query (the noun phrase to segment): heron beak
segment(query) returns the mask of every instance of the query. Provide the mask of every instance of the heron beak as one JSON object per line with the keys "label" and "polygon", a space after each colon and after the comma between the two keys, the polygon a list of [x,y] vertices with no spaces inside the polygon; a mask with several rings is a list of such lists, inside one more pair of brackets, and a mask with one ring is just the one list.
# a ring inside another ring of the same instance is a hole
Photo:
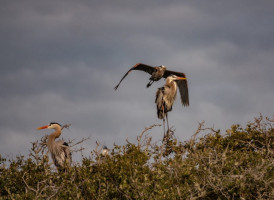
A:
{"label": "heron beak", "polygon": [[176,78],[176,80],[186,80],[188,78],[183,77],[180,77]]}
{"label": "heron beak", "polygon": [[37,128],[37,130],[46,129],[48,128],[48,125],[47,125],[45,126],[44,126]]}

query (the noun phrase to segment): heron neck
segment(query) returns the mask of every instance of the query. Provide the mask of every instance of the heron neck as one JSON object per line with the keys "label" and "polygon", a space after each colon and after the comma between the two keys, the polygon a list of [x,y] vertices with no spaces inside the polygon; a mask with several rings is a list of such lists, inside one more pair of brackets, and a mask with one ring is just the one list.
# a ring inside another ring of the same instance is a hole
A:
{"label": "heron neck", "polygon": [[167,85],[170,89],[170,91],[172,95],[170,96],[173,96],[175,100],[177,92],[177,83],[174,81],[167,81]]}
{"label": "heron neck", "polygon": [[52,142],[61,135],[61,127],[56,127],[54,132],[49,135],[48,142],[50,144]]}
{"label": "heron neck", "polygon": [[171,79],[168,77],[166,80],[166,85],[170,84],[171,83]]}
{"label": "heron neck", "polygon": [[166,85],[167,85],[171,88],[175,90],[177,89],[177,85],[176,82],[169,79],[166,80]]}

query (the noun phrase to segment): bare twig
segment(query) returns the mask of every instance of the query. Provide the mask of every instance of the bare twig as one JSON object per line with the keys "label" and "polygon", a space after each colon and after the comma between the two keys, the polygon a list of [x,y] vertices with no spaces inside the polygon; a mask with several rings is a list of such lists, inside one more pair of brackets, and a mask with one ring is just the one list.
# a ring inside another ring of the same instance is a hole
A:
{"label": "bare twig", "polygon": [[[139,136],[137,136],[138,146],[140,148],[141,148],[143,144],[144,146],[145,144],[146,148],[147,150],[149,143],[150,145],[151,139],[151,137],[148,138],[147,134],[142,141],[142,139],[144,134],[149,130],[157,126],[161,126],[161,124],[154,124],[148,127],[145,127],[145,128]],[[146,145],[145,143],[144,145],[144,141],[147,141]]]}
{"label": "bare twig", "polygon": [[69,130],[69,127],[72,125],[70,124],[66,124],[62,126],[61,129],[62,130],[65,128]]}

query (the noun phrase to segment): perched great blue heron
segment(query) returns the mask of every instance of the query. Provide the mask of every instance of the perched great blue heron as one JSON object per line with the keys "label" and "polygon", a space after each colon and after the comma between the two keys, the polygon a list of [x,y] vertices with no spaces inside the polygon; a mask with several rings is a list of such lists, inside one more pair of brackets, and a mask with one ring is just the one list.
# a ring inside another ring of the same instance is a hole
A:
{"label": "perched great blue heron", "polygon": [[[161,79],[162,78],[166,78],[171,75],[175,75],[181,77],[185,77],[185,75],[184,73],[167,70],[165,66],[157,66],[155,67],[140,63],[138,63],[131,68],[128,71],[122,78],[118,84],[119,85],[116,85],[114,89],[115,89],[116,91],[120,84],[127,75],[133,70],[138,70],[146,72],[150,74],[151,76],[149,80],[150,80],[146,87],[147,87],[151,86],[154,81],[157,81]],[[187,85],[186,86],[187,88]]]}
{"label": "perched great blue heron", "polygon": [[60,137],[61,133],[62,127],[59,123],[53,122],[50,123],[50,124],[37,128],[37,130],[46,129],[55,129],[55,131],[48,136],[47,146],[49,151],[50,151],[53,161],[55,165],[59,172],[60,171],[65,170],[65,172],[70,165],[71,161],[71,154],[70,149],[67,143],[63,141],[55,141],[56,138]]}
{"label": "perched great blue heron", "polygon": [[159,119],[163,119],[164,133],[165,131],[165,117],[167,120],[167,125],[169,131],[168,116],[168,112],[172,110],[172,107],[176,97],[177,91],[177,87],[179,88],[181,99],[182,105],[187,106],[189,105],[187,87],[185,87],[186,83],[186,77],[179,77],[175,75],[172,75],[168,77],[167,76],[165,85],[157,90],[156,95],[155,103],[156,103],[157,110],[157,114]]}

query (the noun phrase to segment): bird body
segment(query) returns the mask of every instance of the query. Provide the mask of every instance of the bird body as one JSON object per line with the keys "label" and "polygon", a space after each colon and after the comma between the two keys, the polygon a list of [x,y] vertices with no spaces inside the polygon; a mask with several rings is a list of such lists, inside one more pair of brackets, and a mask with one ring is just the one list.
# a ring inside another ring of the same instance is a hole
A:
{"label": "bird body", "polygon": [[150,80],[146,87],[147,87],[147,88],[151,86],[154,81],[156,81],[160,80],[163,76],[166,70],[166,67],[164,66],[157,66],[159,67],[154,67],[155,70],[153,71],[149,80]]}
{"label": "bird body", "polygon": [[177,84],[173,81],[170,80],[172,79],[168,77],[166,80],[166,84],[163,87],[159,88],[158,89],[156,93],[156,97],[155,101],[157,109],[157,114],[159,119],[163,119],[166,116],[167,112],[171,111],[172,109],[173,104],[176,98],[177,92]]}
{"label": "bird body", "polygon": [[53,122],[48,125],[37,128],[38,130],[45,129],[55,129],[55,131],[48,136],[47,146],[49,151],[50,151],[52,159],[54,163],[58,170],[66,169],[69,165],[70,167],[71,159],[71,154],[70,149],[67,143],[63,141],[55,141],[55,139],[60,137],[62,128],[61,125],[55,122]]}
{"label": "bird body", "polygon": [[[159,119],[163,119],[164,133],[165,131],[165,119],[167,119],[167,123],[168,129],[169,131],[168,118],[168,111],[169,113],[172,109],[173,104],[176,98],[177,92],[177,88],[180,87],[178,88],[182,87],[183,82],[181,82],[186,80],[186,78],[184,77],[179,77],[175,75],[172,75],[168,77],[167,76],[165,85],[157,90],[156,95],[155,102],[157,110],[157,115]],[[184,101],[185,97],[182,95],[184,95],[180,90],[182,104],[186,106],[188,105],[188,101],[186,102]]]}

